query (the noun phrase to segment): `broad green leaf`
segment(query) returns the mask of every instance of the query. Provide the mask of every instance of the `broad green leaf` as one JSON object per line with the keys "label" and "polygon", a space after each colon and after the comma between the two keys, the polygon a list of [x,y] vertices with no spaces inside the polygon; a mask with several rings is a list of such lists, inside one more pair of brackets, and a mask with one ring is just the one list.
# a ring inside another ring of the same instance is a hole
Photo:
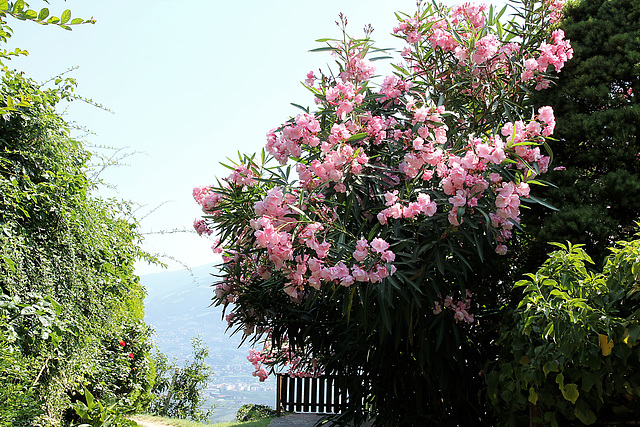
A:
{"label": "broad green leaf", "polygon": [[83,386],[83,388],[85,399],[86,400],[88,409],[91,410],[95,404],[94,401],[94,397],[90,391],[86,389],[87,388]]}
{"label": "broad green leaf", "polygon": [[554,361],[548,361],[550,362],[546,362],[543,366],[543,371],[545,379],[549,372],[559,372],[558,365],[558,363]]}
{"label": "broad green leaf", "polygon": [[38,15],[38,19],[41,20],[45,20],[49,15],[49,9],[47,8],[42,8],[39,13]]}
{"label": "broad green leaf", "polygon": [[47,20],[48,25],[49,24],[58,24],[59,21],[60,23],[60,18],[53,16]]}
{"label": "broad green leaf", "polygon": [[582,374],[581,381],[582,379],[582,385],[581,389],[585,392],[589,392],[593,386],[597,381],[599,381],[598,377],[597,377],[589,372],[585,371]]}
{"label": "broad green leaf", "polygon": [[564,398],[574,404],[575,404],[579,396],[579,393],[577,384],[572,383],[559,387],[562,392]]}
{"label": "broad green leaf", "polygon": [[71,20],[70,25],[76,25],[81,24],[85,21],[81,18],[73,18],[75,19]]}
{"label": "broad green leaf", "polygon": [[61,24],[65,24],[70,20],[71,16],[71,11],[68,9],[62,13],[60,22]]}
{"label": "broad green leaf", "polygon": [[9,7],[8,1],[6,0],[0,0],[0,10],[7,11]]}
{"label": "broad green leaf", "polygon": [[635,345],[639,335],[640,335],[640,325],[636,324],[632,325],[630,325],[625,331],[625,337],[626,343],[629,347],[633,347]]}
{"label": "broad green leaf", "polygon": [[549,422],[552,427],[557,427],[558,425],[558,423],[554,412],[548,411],[550,412],[545,412],[544,416],[544,420],[548,422]]}
{"label": "broad green leaf", "polygon": [[555,383],[556,382],[560,387],[560,388],[564,387],[564,375],[561,373],[560,373],[556,375]]}
{"label": "broad green leaf", "polygon": [[14,5],[12,11],[14,13],[21,13],[24,8],[25,4],[23,0],[18,0]]}
{"label": "broad green leaf", "polygon": [[595,414],[592,410],[588,408],[585,412],[582,411],[575,407],[574,412],[575,416],[584,424],[586,425],[590,425],[596,422],[597,418]]}
{"label": "broad green leaf", "polygon": [[23,13],[23,15],[24,17],[31,20],[36,19],[38,15],[36,11],[30,9]]}
{"label": "broad green leaf", "polygon": [[11,271],[14,272],[16,271],[16,266],[14,262],[9,256],[3,255],[2,258],[6,265],[8,265]]}
{"label": "broad green leaf", "polygon": [[531,387],[530,386],[529,391],[528,401],[534,405],[536,405],[538,400],[538,395],[533,387]]}

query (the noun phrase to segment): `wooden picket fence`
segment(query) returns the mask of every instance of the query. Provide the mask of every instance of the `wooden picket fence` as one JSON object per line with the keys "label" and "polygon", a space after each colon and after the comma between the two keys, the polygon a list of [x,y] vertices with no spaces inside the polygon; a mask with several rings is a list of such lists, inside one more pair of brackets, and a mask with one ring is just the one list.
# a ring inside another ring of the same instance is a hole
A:
{"label": "wooden picket fence", "polygon": [[324,375],[316,377],[291,377],[286,374],[277,374],[277,402],[276,402],[278,417],[282,411],[301,413],[312,413],[333,414],[340,413],[342,409],[342,405],[347,402],[348,395],[345,390],[341,390],[336,381],[338,377],[333,375]]}

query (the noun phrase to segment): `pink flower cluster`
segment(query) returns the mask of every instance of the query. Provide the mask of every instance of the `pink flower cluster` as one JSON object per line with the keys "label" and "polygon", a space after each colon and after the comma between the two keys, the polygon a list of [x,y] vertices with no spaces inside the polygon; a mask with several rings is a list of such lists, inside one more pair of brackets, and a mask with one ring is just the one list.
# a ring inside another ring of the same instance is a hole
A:
{"label": "pink flower cluster", "polygon": [[195,201],[200,204],[204,213],[211,213],[215,211],[219,202],[223,197],[221,194],[215,191],[210,187],[195,187],[193,190],[193,196]]}
{"label": "pink flower cluster", "polygon": [[285,164],[290,156],[296,157],[300,157],[302,153],[302,144],[314,147],[319,144],[319,139],[317,135],[320,130],[320,124],[314,117],[308,114],[301,114],[296,117],[295,122],[287,125],[283,128],[279,136],[276,135],[275,129],[270,131],[267,135],[267,139],[266,150],[278,160],[281,164]]}
{"label": "pink flower cluster", "polygon": [[474,322],[474,316],[468,313],[471,306],[471,300],[472,294],[468,289],[466,292],[466,299],[462,300],[456,301],[450,296],[445,297],[442,304],[438,301],[434,301],[433,314],[439,314],[445,310],[449,310],[454,311],[454,318],[456,322],[464,322],[470,324]]}
{"label": "pink flower cluster", "polygon": [[386,76],[380,88],[379,93],[385,95],[384,97],[379,99],[380,102],[384,102],[392,100],[396,103],[399,103],[399,97],[405,93],[410,90],[413,85],[410,81],[403,80],[394,75],[390,76]]}
{"label": "pink flower cluster", "polygon": [[[305,232],[297,236],[310,248],[326,245],[326,251],[321,247],[322,251],[316,250],[318,256],[302,255],[297,256],[295,270],[291,269],[287,277],[289,281],[285,286],[285,292],[294,300],[300,300],[304,298],[307,285],[317,290],[321,289],[322,283],[335,284],[346,287],[350,286],[356,281],[364,283],[379,283],[385,278],[395,273],[396,269],[391,263],[395,260],[395,254],[389,250],[390,245],[382,239],[376,237],[369,243],[366,239],[357,240],[356,249],[353,253],[354,262],[350,267],[342,261],[331,265],[326,257],[330,244],[325,241],[319,246],[314,236],[305,239]],[[312,224],[317,230],[320,224]]]}
{"label": "pink flower cluster", "polygon": [[[537,58],[529,58],[524,61],[524,70],[521,74],[522,81],[527,81],[533,79],[536,71],[540,73],[546,73],[549,66],[553,66],[556,72],[560,72],[567,60],[573,58],[573,51],[569,40],[565,40],[563,30],[557,29],[552,34],[551,43],[543,42],[539,48],[539,54]],[[536,88],[538,90],[547,88],[549,84],[549,80],[538,77]]]}
{"label": "pink flower cluster", "polygon": [[[500,72],[509,75],[513,72],[512,57],[521,50],[520,45],[512,41],[504,42],[492,33],[487,34],[482,31],[486,24],[485,12],[488,6],[482,4],[464,3],[442,12],[442,16],[427,16],[426,21],[427,25],[417,16],[402,20],[394,30],[396,34],[402,34],[411,48],[403,56],[412,63],[411,49],[418,50],[420,41],[427,40],[432,48],[453,53],[462,65],[468,65],[472,74],[479,78]],[[536,80],[536,91],[548,87],[550,81],[543,76],[549,66],[554,66],[557,73],[561,69],[566,61],[572,58],[573,52],[569,41],[564,39],[564,32],[559,29],[552,33],[550,43],[542,42],[537,55],[523,58],[523,70],[520,75],[522,81]],[[563,0],[546,0],[544,10],[541,14],[542,21],[551,24],[556,23],[562,15]],[[485,96],[484,91],[479,91],[476,96]]]}
{"label": "pink flower cluster", "polygon": [[255,369],[252,375],[255,377],[258,377],[260,382],[264,382],[267,378],[269,374],[266,369],[262,365],[262,363],[265,358],[263,354],[250,348],[249,352],[249,356],[247,356],[247,360],[252,363]]}
{"label": "pink flower cluster", "polygon": [[343,52],[346,60],[344,70],[339,74],[343,82],[349,82],[360,83],[368,80],[375,74],[375,68],[369,59],[365,58],[366,52],[360,44],[352,44]]}
{"label": "pink flower cluster", "polygon": [[210,235],[214,232],[209,227],[207,223],[204,219],[195,219],[193,224],[194,228],[200,237],[202,234]]}
{"label": "pink flower cluster", "polygon": [[314,358],[307,361],[303,360],[290,346],[286,336],[278,349],[274,348],[269,337],[264,341],[262,351],[257,351],[254,349],[250,349],[247,359],[253,365],[254,369],[253,376],[258,377],[260,382],[264,382],[269,374],[263,364],[272,364],[276,361],[280,362],[287,370],[288,375],[294,377],[317,377],[323,373],[322,369]]}
{"label": "pink flower cluster", "polygon": [[226,180],[230,183],[239,186],[252,186],[256,184],[257,173],[251,167],[251,165],[247,166],[247,165],[242,164],[235,168],[231,175],[228,176]]}
{"label": "pink flower cluster", "polygon": [[411,202],[405,206],[395,201],[398,200],[397,194],[397,190],[394,190],[395,194],[387,192],[384,196],[387,201],[386,205],[390,206],[378,213],[377,218],[379,222],[383,225],[387,224],[387,220],[390,218],[398,219],[403,218],[415,218],[418,214],[423,214],[429,217],[433,216],[437,209],[436,203],[431,200],[429,195],[423,193],[419,193],[415,202]]}

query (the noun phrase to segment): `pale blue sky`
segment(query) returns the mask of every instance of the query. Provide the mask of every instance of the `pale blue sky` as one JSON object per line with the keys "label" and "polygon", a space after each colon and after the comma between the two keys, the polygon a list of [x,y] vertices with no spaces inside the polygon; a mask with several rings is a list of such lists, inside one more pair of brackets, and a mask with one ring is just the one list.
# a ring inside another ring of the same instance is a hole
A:
{"label": "pale blue sky", "polygon": [[[59,17],[63,9],[72,9],[73,17],[96,18],[97,24],[77,27],[71,32],[57,28],[10,21],[16,32],[10,46],[19,46],[31,52],[29,58],[14,60],[9,65],[22,70],[37,80],[42,81],[73,66],[79,67],[72,75],[79,83],[77,92],[108,107],[113,114],[79,103],[69,108],[67,119],[78,122],[95,133],[84,138],[91,144],[121,147],[140,153],[125,160],[129,165],[108,170],[102,177],[117,186],[120,197],[140,203],[139,217],[166,203],[141,221],[143,232],[190,228],[194,218],[202,214],[190,195],[192,187],[214,183],[214,177],[229,174],[217,164],[240,150],[248,153],[259,151],[264,144],[266,132],[298,112],[289,102],[312,105],[313,99],[300,83],[308,72],[331,62],[329,54],[307,52],[318,45],[314,39],[341,36],[335,22],[340,12],[347,14],[351,34],[360,36],[364,25],[370,23],[376,28],[373,37],[379,47],[403,48],[401,42],[389,35],[395,23],[394,11],[414,12],[415,0],[327,0],[320,2],[286,0],[280,1],[154,0],[52,1],[48,8]],[[208,241],[193,234],[147,236],[143,247],[150,252],[169,255],[190,266],[216,262]],[[160,270],[141,263],[136,270],[140,275]],[[39,10],[46,3],[32,0],[31,8]],[[183,268],[178,264],[170,262],[170,269]]]}

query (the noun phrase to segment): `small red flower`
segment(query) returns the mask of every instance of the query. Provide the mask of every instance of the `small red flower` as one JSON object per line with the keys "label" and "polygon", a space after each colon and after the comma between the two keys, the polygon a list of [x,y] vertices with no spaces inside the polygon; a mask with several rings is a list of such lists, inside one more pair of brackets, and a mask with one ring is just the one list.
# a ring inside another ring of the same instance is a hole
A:
{"label": "small red flower", "polygon": [[119,343],[123,348],[126,344],[124,340],[120,340]]}
{"label": "small red flower", "polygon": [[134,354],[133,353],[129,353],[128,357],[132,359],[134,358]]}

